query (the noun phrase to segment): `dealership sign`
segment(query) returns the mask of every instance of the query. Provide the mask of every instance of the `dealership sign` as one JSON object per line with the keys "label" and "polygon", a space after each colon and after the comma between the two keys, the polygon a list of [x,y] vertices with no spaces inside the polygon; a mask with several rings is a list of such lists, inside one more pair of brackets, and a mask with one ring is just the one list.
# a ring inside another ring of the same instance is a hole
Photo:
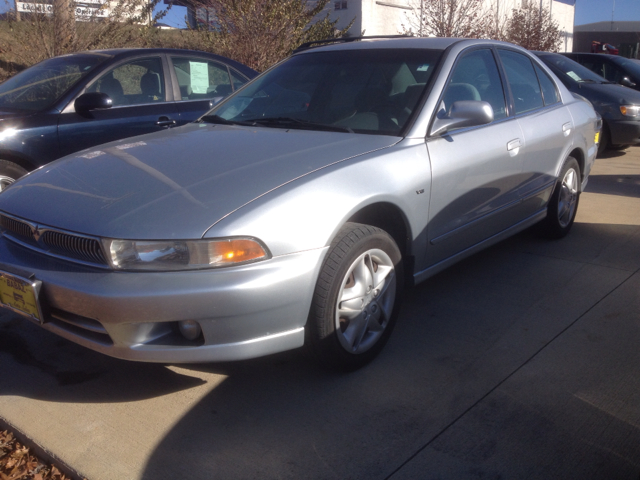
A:
{"label": "dealership sign", "polygon": [[[106,0],[90,0],[88,1],[84,1],[80,4],[76,3],[74,11],[76,19],[84,19],[94,17],[109,17],[109,9],[97,7],[94,5],[104,4]],[[43,3],[17,2],[17,11],[28,13],[40,13],[53,14],[53,4]]]}

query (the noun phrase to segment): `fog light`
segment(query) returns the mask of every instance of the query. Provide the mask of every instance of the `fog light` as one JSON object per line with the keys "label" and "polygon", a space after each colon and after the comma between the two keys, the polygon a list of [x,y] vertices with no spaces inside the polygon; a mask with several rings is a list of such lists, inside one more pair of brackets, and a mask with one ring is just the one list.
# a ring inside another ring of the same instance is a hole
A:
{"label": "fog light", "polygon": [[185,320],[179,322],[179,329],[182,335],[188,340],[196,340],[201,334],[201,328],[198,322],[191,320]]}

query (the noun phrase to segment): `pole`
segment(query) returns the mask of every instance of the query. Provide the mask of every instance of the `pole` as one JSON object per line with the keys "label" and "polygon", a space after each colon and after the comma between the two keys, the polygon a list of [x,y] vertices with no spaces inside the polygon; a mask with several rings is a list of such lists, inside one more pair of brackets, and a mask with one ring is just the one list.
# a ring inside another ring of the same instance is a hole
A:
{"label": "pole", "polygon": [[15,20],[17,21],[21,21],[21,15],[19,10],[18,9],[18,0],[14,0],[15,12]]}
{"label": "pole", "polygon": [[613,0],[612,14],[611,21],[611,31],[613,31],[614,18],[615,6],[615,0]]}

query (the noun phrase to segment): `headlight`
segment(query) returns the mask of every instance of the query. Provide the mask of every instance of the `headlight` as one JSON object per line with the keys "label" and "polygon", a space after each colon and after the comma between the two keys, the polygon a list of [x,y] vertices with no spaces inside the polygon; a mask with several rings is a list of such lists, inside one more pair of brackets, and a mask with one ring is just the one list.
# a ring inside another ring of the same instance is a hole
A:
{"label": "headlight", "polygon": [[623,105],[619,107],[622,114],[622,115],[626,116],[635,117],[640,115],[640,106],[638,105]]}
{"label": "headlight", "polygon": [[267,248],[256,239],[248,238],[229,238],[227,239],[184,241],[179,240],[157,241],[143,241],[104,239],[103,243],[112,267],[118,270],[152,270],[156,271],[201,269],[221,267],[247,263],[270,258]]}

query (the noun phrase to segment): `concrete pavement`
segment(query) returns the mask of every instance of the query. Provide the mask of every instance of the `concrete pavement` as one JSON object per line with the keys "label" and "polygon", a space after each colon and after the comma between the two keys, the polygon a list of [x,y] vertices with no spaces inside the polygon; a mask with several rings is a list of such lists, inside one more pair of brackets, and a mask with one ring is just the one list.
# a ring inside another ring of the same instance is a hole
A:
{"label": "concrete pavement", "polygon": [[597,160],[572,233],[565,240],[549,242],[525,232],[457,265],[408,292],[396,330],[381,356],[367,368],[349,375],[334,375],[315,368],[297,351],[234,364],[174,366],[131,363],[105,357],[54,336],[11,314],[0,314],[0,417],[91,480],[134,479],[235,479],[248,478],[381,479],[519,478],[536,479],[638,479],[640,475],[640,178],[640,146]]}

